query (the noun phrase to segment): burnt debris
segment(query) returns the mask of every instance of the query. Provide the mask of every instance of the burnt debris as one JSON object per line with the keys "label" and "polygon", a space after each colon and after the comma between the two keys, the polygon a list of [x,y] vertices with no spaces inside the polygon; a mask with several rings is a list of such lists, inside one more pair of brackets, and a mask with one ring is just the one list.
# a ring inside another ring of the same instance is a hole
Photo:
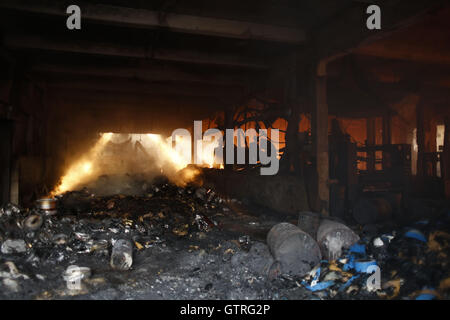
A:
{"label": "burnt debris", "polygon": [[176,299],[333,299],[449,299],[449,212],[444,212],[433,220],[420,221],[408,227],[388,230],[380,224],[377,229],[378,233],[369,233],[359,225],[349,227],[334,221],[321,219],[319,215],[315,215],[320,226],[315,238],[293,225],[260,213],[258,218],[236,210],[240,201],[224,199],[211,188],[192,186],[178,187],[165,180],[147,184],[139,196],[126,195],[98,196],[88,189],[64,193],[57,197],[57,214],[51,215],[37,208],[25,209],[9,204],[0,209],[0,282],[2,299],[123,299],[127,298]]}

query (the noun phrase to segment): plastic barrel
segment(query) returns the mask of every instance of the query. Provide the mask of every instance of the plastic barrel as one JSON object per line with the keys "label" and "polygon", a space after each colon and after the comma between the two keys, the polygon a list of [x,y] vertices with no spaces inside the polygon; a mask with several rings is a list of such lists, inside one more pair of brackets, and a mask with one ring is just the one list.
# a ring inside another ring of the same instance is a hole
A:
{"label": "plastic barrel", "polygon": [[349,228],[343,224],[334,221],[328,220],[323,220],[321,223],[317,232],[317,241],[321,250],[322,254],[326,259],[330,260],[334,260],[340,257],[343,248],[348,248],[358,241],[359,241],[359,236],[356,234]]}
{"label": "plastic barrel", "polygon": [[319,226],[321,217],[320,214],[311,212],[300,212],[299,214],[298,223],[298,227],[303,231],[307,233],[314,238],[316,238],[316,234]]}
{"label": "plastic barrel", "polygon": [[267,243],[275,260],[280,262],[282,271],[283,273],[302,276],[309,272],[314,266],[320,262],[321,258],[321,254],[319,246],[311,236],[294,225],[289,223],[281,223],[272,227],[267,236]]}

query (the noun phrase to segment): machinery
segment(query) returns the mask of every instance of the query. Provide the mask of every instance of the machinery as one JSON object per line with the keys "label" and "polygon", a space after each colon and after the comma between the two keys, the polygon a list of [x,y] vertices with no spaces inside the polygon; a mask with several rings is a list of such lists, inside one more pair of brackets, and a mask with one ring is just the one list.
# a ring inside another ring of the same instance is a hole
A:
{"label": "machinery", "polygon": [[411,145],[405,144],[395,144],[366,146],[358,146],[350,140],[349,136],[333,129],[330,138],[330,148],[329,152],[330,160],[330,214],[344,219],[348,213],[353,212],[353,217],[361,224],[375,222],[380,219],[389,217],[401,210],[403,197],[409,190],[411,175]]}

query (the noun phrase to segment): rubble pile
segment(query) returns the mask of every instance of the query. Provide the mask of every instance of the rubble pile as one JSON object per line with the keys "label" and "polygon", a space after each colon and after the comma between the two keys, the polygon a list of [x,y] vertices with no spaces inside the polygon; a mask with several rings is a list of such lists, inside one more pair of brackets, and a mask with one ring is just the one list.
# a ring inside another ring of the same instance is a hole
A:
{"label": "rubble pile", "polygon": [[338,259],[330,261],[324,260],[312,269],[310,273],[300,281],[301,285],[322,298],[355,299],[415,299],[420,300],[449,299],[450,290],[450,271],[449,266],[450,258],[450,233],[450,212],[433,221],[419,221],[412,227],[406,227],[379,235],[362,234],[361,239],[348,248],[344,248],[342,254]]}
{"label": "rubble pile", "polygon": [[[68,282],[89,278],[90,268],[79,266],[89,260],[88,264],[121,271],[129,270],[133,263],[133,252],[137,252],[157,246],[164,248],[167,242],[173,241],[199,233],[203,235],[219,225],[207,216],[222,212],[224,200],[210,189],[188,186],[182,188],[160,179],[146,188],[144,195],[134,196],[129,195],[97,196],[86,189],[66,193],[58,197],[59,208],[57,215],[49,215],[46,211],[35,208],[25,209],[9,204],[0,209],[0,264],[4,270],[0,275],[0,286],[6,286],[13,293],[23,292],[20,284],[25,284],[32,291],[33,286],[41,287],[32,281],[18,281],[27,280],[47,281],[48,276],[43,276],[56,266],[64,268],[58,276],[52,272],[49,277],[53,279],[57,277]],[[19,273],[19,269],[27,269],[30,276]]]}
{"label": "rubble pile", "polygon": [[57,197],[58,213],[53,215],[36,208],[24,209],[10,204],[0,208],[0,299],[419,299],[448,299],[450,286],[449,262],[450,214],[445,213],[435,220],[423,221],[400,229],[378,228],[381,232],[321,219],[320,225],[315,214],[302,215],[298,227],[294,224],[298,217],[274,215],[259,210],[252,217],[236,209],[237,200],[226,201],[211,189],[192,185],[179,187],[162,179],[140,186],[140,195],[97,195],[87,188],[65,193]]}

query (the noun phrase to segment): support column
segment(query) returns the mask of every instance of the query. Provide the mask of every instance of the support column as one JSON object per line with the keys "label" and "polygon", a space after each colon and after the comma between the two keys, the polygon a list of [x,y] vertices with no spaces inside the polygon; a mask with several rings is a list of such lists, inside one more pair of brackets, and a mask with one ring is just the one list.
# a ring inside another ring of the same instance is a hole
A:
{"label": "support column", "polygon": [[[224,134],[227,128],[228,129],[232,129],[234,128],[233,119],[234,116],[232,107],[228,105],[224,109]],[[224,163],[224,168],[227,172],[231,172],[233,169],[233,165],[231,164],[227,164],[227,151],[226,153],[227,142],[225,138],[224,141],[224,147],[223,151]],[[235,156],[234,152],[233,155]]]}
{"label": "support column", "polygon": [[329,189],[329,163],[328,140],[328,107],[327,102],[326,69],[326,65],[324,62],[320,62],[313,80],[315,85],[315,89],[313,93],[315,96],[315,102],[312,106],[312,130],[314,145],[314,153],[316,161],[317,189],[318,211],[325,215],[329,215],[329,200],[330,196]]}
{"label": "support column", "polygon": [[426,165],[427,175],[434,177],[437,177],[437,160],[436,156],[437,148],[437,122],[435,118],[433,110],[430,110],[430,108],[427,108],[427,112],[425,126],[425,151],[431,155],[428,158],[429,160]]}
{"label": "support column", "polygon": [[435,177],[437,174],[437,168],[435,159],[431,157],[426,158],[426,154],[435,153],[436,151],[436,130],[437,124],[430,106],[425,106],[421,100],[417,106],[416,116],[417,118],[417,136],[418,152],[417,175],[420,176],[428,176]]}
{"label": "support column", "polygon": [[16,160],[12,165],[12,167],[10,179],[11,182],[10,187],[10,201],[12,204],[19,205],[19,161]]}
{"label": "support column", "polygon": [[416,139],[418,148],[417,157],[417,177],[424,177],[424,161],[425,143],[425,139],[424,116],[424,108],[421,100],[416,107],[416,120],[417,124]]}
{"label": "support column", "polygon": [[11,121],[7,120],[0,120],[0,185],[0,205],[8,203],[10,200],[10,190],[12,158],[12,144],[13,126]]}
{"label": "support column", "polygon": [[294,171],[297,174],[303,175],[303,166],[299,152],[300,148],[298,138],[300,118],[300,109],[301,107],[298,102],[299,93],[298,92],[297,65],[296,61],[297,57],[295,54],[290,57],[291,60],[289,68],[287,73],[288,77],[286,81],[285,100],[290,110],[285,138],[285,154],[282,156],[286,157],[287,167],[288,172]]}
{"label": "support column", "polygon": [[[366,121],[366,145],[369,146],[375,146],[376,142],[376,119],[372,117],[373,118],[367,118]],[[373,151],[368,151],[367,154],[367,170],[369,173],[375,171],[375,152]]]}
{"label": "support column", "polygon": [[10,120],[13,108],[11,106],[11,93],[13,84],[14,72],[14,59],[6,52],[0,49],[0,68],[3,73],[3,77],[0,80],[0,205],[10,202],[11,192],[11,177],[13,161],[13,139],[14,125],[12,120]]}
{"label": "support column", "polygon": [[445,194],[446,198],[450,200],[450,116],[446,116],[444,122],[445,126],[444,139],[444,146],[441,163],[441,170],[444,182]]}
{"label": "support column", "polygon": [[392,143],[391,126],[391,117],[389,112],[382,117],[382,124],[383,122],[382,129],[382,144],[384,145],[388,145]]}
{"label": "support column", "polygon": [[[392,143],[391,136],[391,117],[389,111],[383,115],[382,120],[382,143],[384,146],[389,145]],[[387,157],[389,156],[387,152],[383,151],[382,154],[382,164],[383,170],[386,170],[388,165],[387,162]]]}

